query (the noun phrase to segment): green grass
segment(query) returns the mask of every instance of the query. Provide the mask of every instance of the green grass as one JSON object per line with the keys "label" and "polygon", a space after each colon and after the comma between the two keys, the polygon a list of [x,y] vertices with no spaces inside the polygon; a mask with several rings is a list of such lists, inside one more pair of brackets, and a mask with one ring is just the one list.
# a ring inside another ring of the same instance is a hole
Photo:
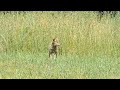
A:
{"label": "green grass", "polygon": [[[111,18],[109,14],[105,15],[100,22],[96,12],[90,11],[79,11],[74,12],[66,11],[57,12],[53,11],[46,11],[42,12],[40,11],[28,12],[19,14],[14,12],[6,14],[0,13],[0,78],[86,78],[84,79],[91,78],[120,78],[120,49],[120,13],[117,14],[115,18]],[[48,58],[48,45],[56,35],[60,40],[61,45],[59,49],[59,53],[58,58],[54,60]]]}
{"label": "green grass", "polygon": [[49,59],[47,55],[48,54],[39,53],[35,54],[27,53],[10,53],[6,55],[5,54],[1,54],[0,59],[0,78],[4,79],[9,78],[16,79],[27,79],[25,78],[34,79],[38,79],[36,78],[43,79],[75,79],[73,78],[80,79],[102,79],[115,79],[120,78],[120,69],[119,71],[120,65],[120,58],[116,59],[117,58],[109,58],[105,56],[97,57],[88,57],[70,56],[72,55],[64,56],[60,56],[56,59]]}

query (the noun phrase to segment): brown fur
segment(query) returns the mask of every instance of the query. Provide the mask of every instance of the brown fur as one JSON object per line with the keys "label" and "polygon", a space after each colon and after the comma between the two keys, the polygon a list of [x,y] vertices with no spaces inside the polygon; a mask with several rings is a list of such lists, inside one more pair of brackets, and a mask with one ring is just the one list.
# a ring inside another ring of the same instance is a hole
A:
{"label": "brown fur", "polygon": [[59,44],[60,46],[58,39],[59,38],[54,38],[49,47],[49,59],[52,54],[56,55],[56,59],[57,57],[57,51]]}

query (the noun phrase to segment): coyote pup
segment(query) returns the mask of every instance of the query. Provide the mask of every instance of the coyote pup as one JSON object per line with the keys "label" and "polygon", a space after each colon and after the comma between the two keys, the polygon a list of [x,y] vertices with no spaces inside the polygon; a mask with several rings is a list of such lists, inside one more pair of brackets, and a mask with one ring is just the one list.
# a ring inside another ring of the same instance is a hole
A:
{"label": "coyote pup", "polygon": [[52,42],[50,43],[49,48],[49,57],[50,59],[51,55],[54,55],[55,58],[55,54],[57,59],[57,49],[60,44],[58,38],[54,38]]}

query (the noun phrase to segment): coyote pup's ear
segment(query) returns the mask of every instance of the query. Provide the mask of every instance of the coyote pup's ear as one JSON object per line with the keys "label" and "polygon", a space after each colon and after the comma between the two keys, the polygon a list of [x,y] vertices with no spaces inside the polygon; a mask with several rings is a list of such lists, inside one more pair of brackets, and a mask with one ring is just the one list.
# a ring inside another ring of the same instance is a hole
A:
{"label": "coyote pup's ear", "polygon": [[55,38],[52,40],[55,41]]}
{"label": "coyote pup's ear", "polygon": [[56,36],[53,40],[54,41],[59,39],[57,38]]}

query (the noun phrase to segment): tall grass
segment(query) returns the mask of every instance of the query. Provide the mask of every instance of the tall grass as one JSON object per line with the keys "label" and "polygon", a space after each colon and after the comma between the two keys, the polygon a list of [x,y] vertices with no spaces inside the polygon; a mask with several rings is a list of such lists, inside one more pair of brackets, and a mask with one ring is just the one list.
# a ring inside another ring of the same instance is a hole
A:
{"label": "tall grass", "polygon": [[0,16],[0,52],[7,52],[11,51],[11,52],[15,51],[20,52],[18,51],[27,52],[31,52],[33,53],[42,52],[46,53],[47,51],[48,45],[52,38],[56,36],[60,39],[61,45],[60,49],[63,54],[68,54],[68,53],[72,54],[85,55],[89,55],[103,54],[111,56],[120,56],[120,42],[119,44],[120,38],[120,16],[119,12],[116,16],[116,17],[112,18],[108,15],[104,16],[103,17],[101,21],[98,21],[97,13],[92,11],[79,11],[73,12],[69,11],[67,12],[63,11],[59,12],[51,11],[43,11],[45,12],[37,11],[33,11],[25,13],[25,15],[22,11],[21,14],[13,12],[6,14],[5,15],[1,13]]}
{"label": "tall grass", "polygon": [[[0,78],[120,78],[120,69],[119,71],[120,65],[120,28],[120,15],[119,11],[115,17],[111,18],[109,14],[104,15],[100,21],[97,12],[93,11],[73,11],[75,12],[69,11],[33,11],[24,13],[20,11],[20,13],[12,11],[13,12],[5,14],[0,12]],[[59,49],[59,54],[58,58],[54,60],[50,60],[48,57],[48,46],[51,41],[56,35],[60,40],[61,45]]]}

